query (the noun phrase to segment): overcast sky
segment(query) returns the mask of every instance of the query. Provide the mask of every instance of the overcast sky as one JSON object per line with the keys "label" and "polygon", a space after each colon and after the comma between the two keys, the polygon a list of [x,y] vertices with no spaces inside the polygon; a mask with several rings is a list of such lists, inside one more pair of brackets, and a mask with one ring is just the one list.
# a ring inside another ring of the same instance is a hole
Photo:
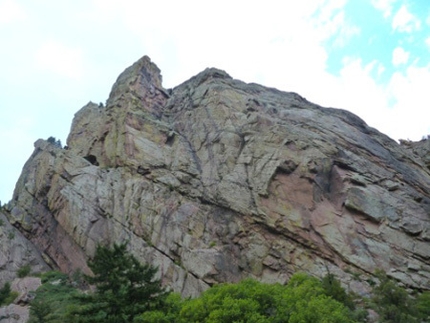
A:
{"label": "overcast sky", "polygon": [[0,161],[0,199],[3,203],[9,201],[23,165],[33,151],[33,143],[39,138],[55,137],[65,143],[74,113],[89,101],[104,103],[117,76],[127,67],[144,55],[149,55],[162,71],[165,88],[174,87],[207,67],[216,67],[225,70],[234,78],[298,93],[317,104],[350,110],[372,126],[396,140],[401,139],[419,140],[430,132],[430,2],[426,0],[363,0],[249,1],[125,0],[0,0],[0,146],[2,151]]}

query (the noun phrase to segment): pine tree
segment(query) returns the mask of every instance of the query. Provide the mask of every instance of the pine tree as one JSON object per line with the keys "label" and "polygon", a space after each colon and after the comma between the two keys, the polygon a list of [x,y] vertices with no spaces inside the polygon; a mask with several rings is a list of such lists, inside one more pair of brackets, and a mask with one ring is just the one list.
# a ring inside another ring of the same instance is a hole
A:
{"label": "pine tree", "polygon": [[93,294],[79,296],[82,305],[71,309],[69,316],[70,322],[89,322],[93,323],[100,322],[113,323],[132,322],[136,316],[150,310],[154,310],[160,308],[167,293],[162,289],[160,280],[154,279],[157,269],[147,264],[143,265],[132,255],[127,252],[127,244],[114,245],[112,248],[108,248],[100,246],[97,248],[95,256],[88,264],[95,276],[85,277],[89,283],[95,286],[96,290]]}

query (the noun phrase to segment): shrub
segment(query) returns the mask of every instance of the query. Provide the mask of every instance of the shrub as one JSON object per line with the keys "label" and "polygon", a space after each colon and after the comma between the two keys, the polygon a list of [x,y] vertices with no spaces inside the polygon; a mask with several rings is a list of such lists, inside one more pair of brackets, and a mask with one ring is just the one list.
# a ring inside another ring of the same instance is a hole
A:
{"label": "shrub", "polygon": [[426,322],[430,322],[430,292],[426,291],[419,295],[416,300],[416,304],[415,307],[420,318]]}
{"label": "shrub", "polygon": [[62,283],[63,283],[67,282],[68,278],[69,277],[65,274],[58,271],[48,271],[50,272],[43,273],[41,276],[41,280],[42,284],[49,282],[54,282],[59,281]]}
{"label": "shrub", "polygon": [[384,272],[378,271],[376,274],[380,282],[378,285],[373,288],[373,296],[372,300],[376,307],[376,310],[380,316],[381,322],[392,323],[410,323],[419,322],[414,311],[413,299],[408,294],[405,289],[399,286],[387,276]]}
{"label": "shrub", "polygon": [[68,308],[75,305],[76,303],[74,296],[77,292],[69,282],[67,275],[61,273],[57,271],[51,271],[41,275],[42,284],[35,293],[35,297],[30,304],[30,319],[28,323],[43,323],[47,322],[54,323],[62,323],[66,321],[66,314]]}
{"label": "shrub", "polygon": [[17,272],[17,276],[20,278],[22,278],[26,277],[30,274],[31,270],[31,266],[28,264],[19,268]]}
{"label": "shrub", "polygon": [[323,278],[321,282],[325,292],[325,294],[340,302],[349,308],[349,309],[354,310],[355,307],[352,296],[346,292],[344,288],[341,286],[340,281],[336,279],[336,278],[333,274],[329,273]]}
{"label": "shrub", "polygon": [[[350,323],[354,322],[349,316],[349,310],[339,302],[326,295],[320,281],[305,274],[300,273],[293,275],[286,287],[279,284],[264,284],[251,279],[245,280],[237,284],[222,284],[214,286],[205,292],[198,298],[191,300],[185,301],[179,315],[179,322],[205,322],[220,323],[247,322],[270,323],[274,322],[303,323]],[[156,322],[164,322],[158,317]]]}
{"label": "shrub", "polygon": [[13,240],[15,237],[15,232],[12,230],[8,232],[8,236],[7,234],[9,240]]}
{"label": "shrub", "polygon": [[62,148],[62,144],[60,140],[56,140],[56,138],[52,136],[50,136],[47,140],[48,143],[52,144],[57,147],[60,148]]}
{"label": "shrub", "polygon": [[0,290],[0,306],[7,305],[13,302],[18,295],[19,294],[15,291],[13,291],[12,292],[11,287],[9,282],[6,282],[2,288]]}

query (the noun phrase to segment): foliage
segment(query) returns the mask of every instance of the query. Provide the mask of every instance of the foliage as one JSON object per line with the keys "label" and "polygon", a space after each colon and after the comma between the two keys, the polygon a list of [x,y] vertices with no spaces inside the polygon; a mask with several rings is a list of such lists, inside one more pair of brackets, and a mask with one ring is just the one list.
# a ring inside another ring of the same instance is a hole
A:
{"label": "foliage", "polygon": [[429,291],[425,292],[424,292],[417,297],[416,301],[415,308],[421,320],[425,322],[430,322],[430,292]]}
{"label": "foliage", "polygon": [[[159,281],[154,279],[156,269],[148,265],[141,265],[126,249],[126,243],[109,248],[98,247],[94,259],[88,263],[94,274],[90,277],[76,273],[72,281],[65,275],[58,272],[45,273],[41,277],[43,285],[38,289],[31,305],[30,323],[85,322],[132,323],[191,323],[196,322],[223,323],[346,323],[367,322],[367,310],[357,305],[365,303],[379,313],[380,323],[404,323],[429,322],[430,314],[430,292],[425,292],[414,298],[382,272],[377,273],[379,284],[373,285],[373,297],[368,300],[358,299],[351,296],[334,276],[329,274],[321,280],[303,273],[293,275],[287,285],[273,284],[265,284],[249,278],[237,284],[219,284],[211,287],[199,297],[192,299],[182,299],[179,294],[165,292]],[[82,292],[76,288],[85,286],[82,276],[94,287],[93,291]],[[10,293],[10,286],[5,285],[0,291],[0,300]]]}
{"label": "foliage", "polygon": [[132,255],[127,252],[126,248],[126,244],[115,245],[111,248],[99,246],[96,251],[95,257],[88,264],[95,276],[86,276],[87,281],[96,287],[95,292],[87,295],[83,294],[76,298],[79,302],[79,306],[72,307],[68,316],[69,322],[100,322],[113,323],[132,322],[135,317],[142,313],[147,311],[160,309],[166,295],[165,291],[161,286],[160,280],[154,279],[157,269],[149,265],[143,265]]}
{"label": "foliage", "polygon": [[30,274],[31,270],[31,266],[28,264],[19,268],[17,272],[17,276],[20,278],[22,278],[26,277]]}
{"label": "foliage", "polygon": [[12,291],[11,290],[10,283],[8,282],[6,282],[2,288],[0,290],[0,306],[9,304],[10,303],[14,300],[12,299],[11,301],[11,296]]}
{"label": "foliage", "polygon": [[61,323],[65,322],[68,307],[77,304],[74,296],[77,292],[70,282],[66,275],[56,271],[46,273],[41,276],[42,286],[37,289],[35,298],[31,301],[30,312],[30,318],[29,323]]}
{"label": "foliage", "polygon": [[59,282],[65,283],[68,279],[67,275],[58,271],[48,271],[50,272],[43,273],[41,276],[41,280],[42,284],[49,282],[56,282],[61,281]]}
{"label": "foliage", "polygon": [[11,231],[9,231],[7,236],[9,240],[13,240],[15,237],[15,233],[12,229]]}
{"label": "foliage", "polygon": [[56,140],[56,138],[52,136],[51,136],[46,140],[51,144],[52,144],[58,148],[62,148],[62,144],[60,140]]}
{"label": "foliage", "polygon": [[203,293],[201,297],[187,301],[182,308],[180,312],[181,322],[269,322],[269,318],[275,314],[277,300],[281,297],[282,291],[281,285],[273,285],[263,284],[253,280],[248,279],[236,284],[220,284],[215,286]]}
{"label": "foliage", "polygon": [[376,273],[380,283],[374,287],[372,300],[376,307],[376,310],[380,316],[381,322],[392,323],[408,323],[419,322],[415,315],[416,315],[413,304],[413,299],[408,294],[405,289],[402,288],[396,284],[383,272],[380,271]]}
{"label": "foliage", "polygon": [[292,276],[287,286],[287,289],[284,297],[286,302],[286,308],[290,315],[288,322],[291,323],[330,323],[345,323],[352,322],[348,308],[341,303],[326,295],[326,293],[320,280],[302,273],[299,273]]}
{"label": "foliage", "polygon": [[136,317],[133,322],[138,323],[166,323],[177,322],[179,319],[179,313],[185,301],[182,300],[180,294],[176,293],[169,293],[165,300],[164,304],[162,308],[157,310],[148,311]]}
{"label": "foliage", "polygon": [[[267,322],[312,323],[344,323],[353,322],[349,315],[349,310],[342,304],[326,295],[321,283],[318,279],[300,273],[293,275],[287,287],[279,284],[265,284],[249,279],[236,284],[221,284],[213,287],[207,291],[199,298],[186,301],[179,314],[180,322],[208,322],[212,323],[231,322],[248,322],[263,323]],[[156,323],[165,321],[152,321]]]}
{"label": "foliage", "polygon": [[322,279],[321,283],[326,295],[331,297],[341,303],[348,307],[349,309],[354,310],[355,307],[353,299],[351,295],[347,293],[340,283],[333,274],[329,273]]}

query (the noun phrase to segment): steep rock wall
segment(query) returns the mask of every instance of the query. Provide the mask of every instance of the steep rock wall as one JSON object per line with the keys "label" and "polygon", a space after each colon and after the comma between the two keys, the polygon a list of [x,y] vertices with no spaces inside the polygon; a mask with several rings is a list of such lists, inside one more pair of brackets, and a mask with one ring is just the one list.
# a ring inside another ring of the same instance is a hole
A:
{"label": "steep rock wall", "polygon": [[3,287],[4,283],[10,282],[17,277],[17,273],[19,269],[25,266],[29,266],[32,273],[39,273],[50,269],[38,249],[28,240],[22,235],[22,233],[10,224],[7,217],[8,213],[4,210],[0,210],[0,287]]}
{"label": "steep rock wall", "polygon": [[35,151],[25,166],[14,193],[10,221],[18,228],[63,271],[70,272],[79,268],[88,272],[85,262],[93,253],[97,244],[130,240],[130,250],[141,259],[158,265],[163,281],[185,295],[196,295],[213,283],[254,277],[264,281],[285,282],[293,272],[301,270],[317,276],[332,272],[353,290],[366,294],[367,283],[376,269],[382,269],[409,288],[430,289],[430,172],[423,156],[399,145],[347,111],[320,107],[295,94],[235,80],[222,70],[208,69],[172,90],[162,89],[160,71],[146,56],[122,73],[114,85],[105,108],[89,102],[75,116],[65,150],[40,139],[35,144]]}

